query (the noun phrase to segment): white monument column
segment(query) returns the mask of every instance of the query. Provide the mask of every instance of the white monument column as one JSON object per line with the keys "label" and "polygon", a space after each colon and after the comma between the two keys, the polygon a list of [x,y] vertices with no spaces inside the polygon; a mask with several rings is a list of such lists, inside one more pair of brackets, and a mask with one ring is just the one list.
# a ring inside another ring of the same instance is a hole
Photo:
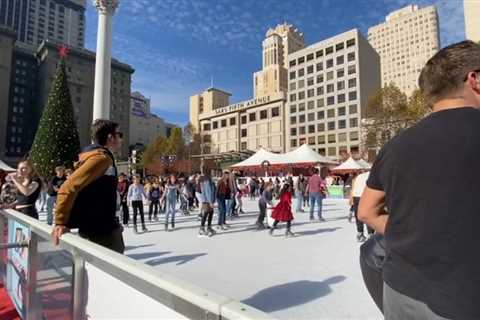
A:
{"label": "white monument column", "polygon": [[111,78],[111,57],[112,35],[112,18],[120,0],[94,0],[93,2],[97,9],[99,17],[98,24],[96,58],[95,74],[94,93],[93,120],[100,119],[110,119],[110,100]]}

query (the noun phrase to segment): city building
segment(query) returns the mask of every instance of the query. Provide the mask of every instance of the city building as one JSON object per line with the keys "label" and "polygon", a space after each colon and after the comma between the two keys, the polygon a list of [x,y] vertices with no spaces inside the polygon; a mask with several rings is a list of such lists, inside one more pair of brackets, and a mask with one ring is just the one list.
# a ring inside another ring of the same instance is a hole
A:
{"label": "city building", "polygon": [[22,43],[29,45],[35,48],[40,45],[43,40],[47,39],[54,40],[69,46],[78,47],[82,48],[84,46],[85,34],[85,20],[86,0],[0,0],[0,25],[14,30],[17,34],[17,40]]}
{"label": "city building", "polygon": [[425,64],[440,48],[438,14],[435,6],[429,6],[421,8],[415,5],[410,5],[390,13],[386,18],[384,22],[372,27],[368,31],[368,39],[370,43],[380,56],[381,68],[381,76],[382,86],[386,86],[391,83],[393,83],[409,96],[418,86],[418,78],[422,68]]}
{"label": "city building", "polygon": [[159,136],[167,137],[171,134],[167,133],[167,123],[161,118],[151,112],[150,100],[144,96],[139,92],[133,92],[131,95],[131,100],[129,136],[129,140],[130,146],[137,145],[146,146],[155,140]]}
{"label": "city building", "polygon": [[[0,117],[0,157],[12,162],[25,156],[29,151],[34,138],[43,109],[46,105],[51,86],[54,79],[58,62],[60,58],[58,51],[61,44],[50,40],[44,41],[37,49],[33,50],[21,43],[15,43],[15,32],[5,29],[0,29],[0,113],[6,116]],[[66,60],[66,69],[70,93],[74,110],[74,114],[80,138],[81,146],[88,145],[91,141],[89,129],[93,118],[93,100],[95,60],[95,53],[84,49],[72,48]],[[134,71],[131,67],[112,58],[111,114],[113,120],[119,122],[124,135],[123,149],[119,154],[119,158],[127,159],[128,155],[130,110],[131,76]]]}
{"label": "city building", "polygon": [[480,19],[479,21],[480,13],[480,1],[476,0],[464,0],[463,3],[464,7],[465,27],[466,38],[475,42],[480,43]]}
{"label": "city building", "polygon": [[289,55],[289,82],[288,101],[286,110],[288,145],[286,150],[292,150],[306,143],[320,154],[335,157],[344,152],[356,153],[360,151],[360,131],[361,119],[365,114],[366,104],[371,94],[380,88],[380,57],[356,28],[325,40],[316,43]]}
{"label": "city building", "polygon": [[222,152],[265,149],[276,152],[284,152],[286,148],[286,140],[285,107],[287,87],[287,58],[289,54],[304,47],[303,35],[291,25],[285,23],[267,31],[265,40],[263,41],[262,64],[262,70],[253,75],[254,99],[230,104],[229,99],[232,94],[215,88],[210,88],[200,94],[190,97],[190,123],[202,134],[202,153],[206,154]]}

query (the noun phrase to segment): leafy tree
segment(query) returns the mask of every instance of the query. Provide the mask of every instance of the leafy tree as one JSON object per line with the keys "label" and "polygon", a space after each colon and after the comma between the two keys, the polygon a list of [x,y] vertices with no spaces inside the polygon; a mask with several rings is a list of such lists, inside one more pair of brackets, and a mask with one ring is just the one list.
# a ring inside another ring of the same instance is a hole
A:
{"label": "leafy tree", "polygon": [[64,58],[63,54],[56,71],[56,75],[48,98],[47,104],[43,111],[39,124],[30,152],[30,157],[37,172],[44,177],[51,177],[54,173],[54,167],[61,165],[72,168],[75,161],[80,150],[80,144],[79,137],[74,118],[74,113],[68,86]]}

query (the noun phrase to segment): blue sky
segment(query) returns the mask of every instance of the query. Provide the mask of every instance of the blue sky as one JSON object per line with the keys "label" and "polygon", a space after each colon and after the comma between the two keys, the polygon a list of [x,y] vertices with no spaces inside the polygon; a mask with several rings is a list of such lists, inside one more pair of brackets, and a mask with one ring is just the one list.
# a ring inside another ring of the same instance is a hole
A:
{"label": "blue sky", "polygon": [[[356,27],[365,35],[370,26],[380,23],[389,12],[412,3],[422,6],[435,4],[439,10],[441,46],[465,39],[462,0],[420,0],[413,2],[405,0],[243,0],[121,0],[114,19],[113,30],[113,56],[134,68],[132,91],[139,91],[151,99],[153,112],[169,121],[184,126],[188,121],[188,97],[209,87],[213,76],[215,87],[232,92],[231,103],[252,98],[252,74],[261,68],[261,44],[267,29],[285,21],[294,24],[304,34],[307,45]],[[92,50],[96,48],[97,16],[92,1],[88,1],[87,16],[86,47]]]}

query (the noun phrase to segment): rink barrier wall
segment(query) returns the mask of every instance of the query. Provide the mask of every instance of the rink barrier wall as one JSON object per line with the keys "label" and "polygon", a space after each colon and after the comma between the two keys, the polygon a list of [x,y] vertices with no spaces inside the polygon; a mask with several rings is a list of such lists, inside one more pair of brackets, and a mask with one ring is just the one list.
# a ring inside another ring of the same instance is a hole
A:
{"label": "rink barrier wall", "polygon": [[[210,320],[217,319],[260,320],[275,319],[266,313],[235,300],[201,288],[186,281],[158,271],[152,267],[98,245],[71,233],[67,233],[62,236],[60,240],[58,255],[69,253],[73,259],[71,319],[78,320],[85,319],[85,313],[88,313],[88,305],[85,301],[85,288],[86,264],[97,268],[118,280],[129,287],[132,291],[138,292],[152,299],[163,308],[167,308],[176,313],[183,319],[203,319]],[[28,254],[27,290],[25,300],[25,310],[24,319],[31,320],[41,319],[42,307],[38,302],[37,283],[37,272],[36,268],[39,264],[37,252],[39,241],[49,241],[52,227],[46,224],[14,210],[0,210],[0,243],[5,242],[6,228],[7,223],[13,221],[27,227],[30,231]],[[6,281],[6,265],[3,260],[4,254],[0,251],[0,274],[1,280]],[[162,319],[162,314],[151,314],[151,318]],[[90,273],[88,283],[95,283],[95,278]],[[116,293],[109,290],[104,293],[106,297]]]}

